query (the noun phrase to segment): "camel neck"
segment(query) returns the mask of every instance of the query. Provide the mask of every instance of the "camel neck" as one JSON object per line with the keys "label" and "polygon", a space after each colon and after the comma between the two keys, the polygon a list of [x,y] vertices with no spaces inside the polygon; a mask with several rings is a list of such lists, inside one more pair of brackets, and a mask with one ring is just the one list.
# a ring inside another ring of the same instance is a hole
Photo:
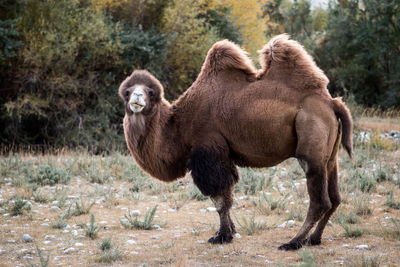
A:
{"label": "camel neck", "polygon": [[[186,170],[185,154],[179,141],[180,140],[178,126],[173,113],[171,105],[166,101],[162,101],[157,109],[157,113],[153,114],[151,117],[147,116],[144,122],[144,128],[140,129],[140,123],[136,118],[125,116],[124,123],[125,133],[129,133],[134,136],[127,138],[128,147],[136,161],[144,170],[156,178],[165,181],[172,181],[185,175]],[[126,130],[129,126],[129,131]]]}

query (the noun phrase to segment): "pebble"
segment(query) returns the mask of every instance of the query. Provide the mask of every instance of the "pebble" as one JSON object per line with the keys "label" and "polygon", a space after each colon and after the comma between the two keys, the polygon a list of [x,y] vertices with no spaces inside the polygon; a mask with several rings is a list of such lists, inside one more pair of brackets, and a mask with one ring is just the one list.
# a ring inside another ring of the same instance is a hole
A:
{"label": "pebble", "polygon": [[4,253],[6,251],[1,249],[0,250],[0,255]]}
{"label": "pebble", "polygon": [[62,210],[57,206],[51,206],[50,209],[50,211],[56,212]]}
{"label": "pebble", "polygon": [[50,240],[46,240],[42,242],[44,243],[43,244],[47,245],[48,244],[52,242]]}
{"label": "pebble", "polygon": [[46,235],[45,238],[45,240],[54,240],[56,238],[55,235]]}
{"label": "pebble", "polygon": [[43,226],[49,226],[49,224],[47,223],[44,223],[39,225]]}
{"label": "pebble", "polygon": [[64,254],[68,254],[75,251],[75,248],[71,247],[72,248],[68,248],[64,250]]}
{"label": "pebble", "polygon": [[368,245],[364,244],[360,245],[359,245],[354,248],[358,249],[367,249],[370,247]]}
{"label": "pebble", "polygon": [[210,212],[215,212],[217,209],[214,207],[209,207],[206,209]]}
{"label": "pebble", "polygon": [[78,235],[78,231],[76,230],[72,230],[71,233],[72,235],[77,236]]}
{"label": "pebble", "polygon": [[131,245],[137,244],[138,243],[134,240],[128,240],[127,239],[126,244]]}
{"label": "pebble", "polygon": [[171,212],[177,212],[177,210],[173,208],[169,208],[168,211]]}
{"label": "pebble", "polygon": [[234,233],[236,234],[234,236],[239,239],[243,237],[238,233]]}
{"label": "pebble", "polygon": [[77,242],[76,244],[75,242],[75,246],[78,247],[82,247],[85,245],[82,243]]}
{"label": "pebble", "polygon": [[161,226],[157,224],[155,224],[154,223],[153,228],[159,230],[161,229]]}
{"label": "pebble", "polygon": [[32,240],[31,236],[28,234],[24,234],[22,237],[22,239],[26,242],[31,242]]}
{"label": "pebble", "polygon": [[142,213],[138,210],[132,210],[131,212],[131,216],[140,216],[141,214]]}
{"label": "pebble", "polygon": [[202,208],[203,209],[200,209],[201,214],[202,213],[206,212],[206,209]]}
{"label": "pebble", "polygon": [[278,228],[282,228],[286,227],[287,223],[286,221],[281,224],[276,227]]}
{"label": "pebble", "polygon": [[291,227],[295,225],[295,221],[293,220],[288,220],[287,223],[288,227]]}

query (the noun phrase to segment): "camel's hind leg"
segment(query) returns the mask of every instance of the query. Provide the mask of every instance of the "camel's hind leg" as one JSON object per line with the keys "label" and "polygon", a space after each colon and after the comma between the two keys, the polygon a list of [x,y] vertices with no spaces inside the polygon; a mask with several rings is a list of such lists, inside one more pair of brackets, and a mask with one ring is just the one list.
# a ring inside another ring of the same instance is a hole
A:
{"label": "camel's hind leg", "polygon": [[306,219],[300,230],[292,240],[280,246],[279,249],[284,250],[295,250],[300,248],[305,241],[309,232],[327,211],[331,210],[332,205],[328,191],[328,173],[327,164],[332,152],[336,139],[330,141],[330,127],[322,120],[315,116],[311,116],[303,112],[299,112],[296,121],[296,129],[298,136],[298,144],[296,150],[296,156],[307,177],[307,187],[310,199],[309,207]]}
{"label": "camel's hind leg", "polygon": [[339,190],[338,181],[338,154],[341,137],[341,124],[339,124],[339,133],[336,140],[335,146],[330,159],[327,166],[328,170],[328,190],[330,201],[332,205],[332,208],[326,212],[319,222],[315,230],[305,242],[306,244],[313,245],[317,245],[321,244],[321,237],[324,229],[329,220],[330,216],[335,212],[341,201]]}

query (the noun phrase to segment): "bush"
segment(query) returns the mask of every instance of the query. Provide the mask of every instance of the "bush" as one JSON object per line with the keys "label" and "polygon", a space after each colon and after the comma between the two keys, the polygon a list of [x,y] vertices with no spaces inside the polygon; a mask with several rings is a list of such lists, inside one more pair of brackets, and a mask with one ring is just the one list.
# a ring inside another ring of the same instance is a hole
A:
{"label": "bush", "polygon": [[70,176],[68,172],[61,168],[55,167],[54,165],[48,164],[44,164],[39,166],[38,170],[34,173],[26,173],[29,178],[29,182],[31,183],[35,183],[41,185],[53,185],[61,183],[62,184],[66,184],[70,181]]}

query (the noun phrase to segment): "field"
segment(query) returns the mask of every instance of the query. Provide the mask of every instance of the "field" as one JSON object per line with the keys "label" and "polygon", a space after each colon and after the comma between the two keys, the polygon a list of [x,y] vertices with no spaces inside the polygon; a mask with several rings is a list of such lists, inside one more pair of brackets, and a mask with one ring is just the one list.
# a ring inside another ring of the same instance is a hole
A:
{"label": "field", "polygon": [[138,168],[130,156],[122,153],[98,156],[83,152],[60,151],[51,155],[39,155],[32,153],[11,154],[0,158],[0,266],[263,266],[267,265],[290,266],[396,266],[400,261],[400,135],[400,120],[398,114],[385,119],[375,115],[362,113],[357,121],[355,131],[355,157],[353,163],[342,150],[340,154],[340,184],[343,201],[327,227],[320,246],[305,246],[298,251],[292,252],[278,251],[278,246],[287,241],[297,233],[305,217],[308,204],[304,173],[293,158],[273,168],[265,169],[240,169],[241,181],[236,187],[235,200],[232,213],[238,232],[231,244],[211,245],[206,242],[219,227],[219,219],[211,201],[202,195],[193,185],[190,175],[171,184],[164,184],[151,178]]}

